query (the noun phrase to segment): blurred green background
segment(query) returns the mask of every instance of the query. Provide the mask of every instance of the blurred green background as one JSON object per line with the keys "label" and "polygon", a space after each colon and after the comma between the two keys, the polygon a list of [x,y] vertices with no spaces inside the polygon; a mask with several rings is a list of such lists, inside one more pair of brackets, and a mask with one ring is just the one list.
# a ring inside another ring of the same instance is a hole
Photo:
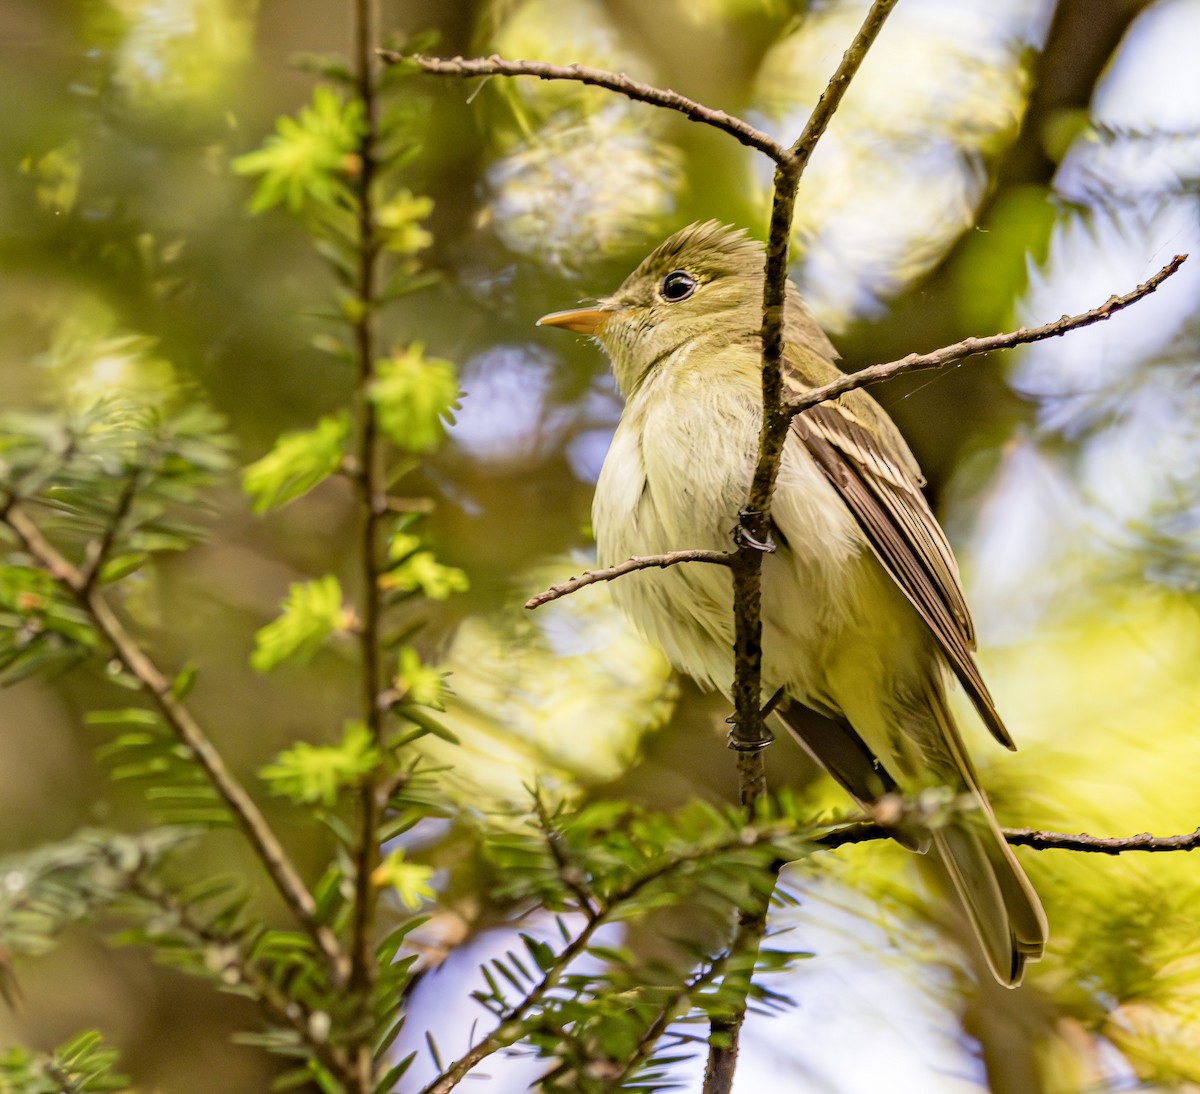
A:
{"label": "blurred green background", "polygon": [[[473,587],[437,616],[430,641],[460,696],[449,716],[468,742],[450,758],[464,795],[516,801],[531,773],[551,774],[566,793],[631,796],[660,807],[736,793],[720,703],[679,682],[612,615],[599,588],[530,623],[512,606],[559,574],[586,566],[591,489],[620,407],[598,350],[532,327],[536,316],[609,291],[662,235],[709,216],[765,231],[767,166],[723,135],[579,85],[410,78],[402,86],[424,149],[408,168],[410,189],[435,200],[425,261],[441,282],[395,309],[388,333],[457,362],[465,395],[450,442],[411,481],[437,501],[426,525],[442,559],[467,570]],[[247,216],[248,185],[229,166],[309,97],[313,79],[290,63],[297,52],[348,50],[350,4],[323,0],[6,0],[0,14],[0,391],[4,409],[45,406],[174,377],[194,386],[228,419],[244,462],[347,400],[350,380],[320,347],[331,278],[299,229],[282,215]],[[917,452],[968,579],[986,677],[1022,751],[1008,757],[971,732],[1001,822],[1106,834],[1190,831],[1200,820],[1200,604],[1200,255],[1156,295],[1108,323],[1019,352],[876,389]],[[1200,1],[1189,0],[901,0],[806,175],[797,207],[795,276],[851,368],[1092,306],[1130,288],[1200,240]],[[820,858],[790,919],[798,945],[817,952],[788,986],[801,1008],[749,1027],[739,1089],[978,1091],[1200,1089],[1200,878],[1191,858],[1022,854],[1052,920],[1052,953],[1015,995],[976,980],[956,924],[903,851],[875,844]],[[404,35],[435,28],[441,54],[489,52],[621,69],[794,137],[863,15],[863,3],[772,0],[384,0],[383,28]],[[205,666],[194,704],[235,765],[249,772],[294,738],[328,739],[355,705],[351,663],[331,654],[265,681],[247,667],[253,631],[271,617],[289,582],[345,570],[351,497],[337,482],[265,521],[253,518],[234,481],[213,495],[210,541],[141,580],[126,602],[163,663]],[[254,1020],[240,1005],[79,931],[50,957],[19,965],[25,1009],[0,1014],[0,1041],[53,1045],[84,1025],[103,1028],[147,1091],[264,1090],[272,1065],[227,1038]],[[24,683],[0,694],[0,853],[26,849],[89,824],[139,824],[142,806],[97,773],[81,716],[104,688],[98,675]],[[419,1021],[453,1044],[473,1019],[453,959],[415,1001]],[[484,945],[503,910],[484,907],[460,863],[436,929]],[[781,744],[767,757],[773,785],[805,787],[816,807],[842,811],[846,803]],[[212,869],[252,870],[231,839],[205,842]],[[496,1067],[488,1089],[523,1090],[530,1073]],[[430,845],[429,856],[449,871],[455,852]]]}

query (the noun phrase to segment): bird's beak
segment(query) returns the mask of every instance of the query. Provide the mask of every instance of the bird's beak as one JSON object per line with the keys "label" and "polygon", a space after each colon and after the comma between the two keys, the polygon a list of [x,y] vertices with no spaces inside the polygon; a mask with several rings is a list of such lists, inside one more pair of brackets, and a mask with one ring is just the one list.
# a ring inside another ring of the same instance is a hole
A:
{"label": "bird's beak", "polygon": [[544,316],[537,320],[537,326],[548,326],[559,327],[587,335],[596,335],[612,315],[612,309],[607,307],[588,308],[556,312]]}

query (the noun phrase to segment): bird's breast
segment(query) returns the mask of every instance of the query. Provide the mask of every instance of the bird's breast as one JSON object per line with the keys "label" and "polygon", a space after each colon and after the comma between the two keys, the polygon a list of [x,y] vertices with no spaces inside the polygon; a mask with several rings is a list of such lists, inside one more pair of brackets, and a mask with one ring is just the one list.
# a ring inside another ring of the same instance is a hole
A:
{"label": "bird's breast", "polygon": [[[632,557],[692,548],[727,550],[733,547],[733,531],[748,493],[759,444],[761,392],[756,358],[751,367],[718,378],[682,368],[651,377],[628,401],[598,480],[592,515],[600,565],[608,566]],[[825,640],[832,605],[862,546],[852,517],[801,444],[792,438],[786,448],[775,502],[778,549],[764,560],[765,676],[776,685],[808,676]],[[703,684],[728,691],[732,676],[732,587],[729,569],[705,563],[685,563],[668,568],[636,571],[611,583],[614,600],[648,638],[665,650],[674,664]]]}

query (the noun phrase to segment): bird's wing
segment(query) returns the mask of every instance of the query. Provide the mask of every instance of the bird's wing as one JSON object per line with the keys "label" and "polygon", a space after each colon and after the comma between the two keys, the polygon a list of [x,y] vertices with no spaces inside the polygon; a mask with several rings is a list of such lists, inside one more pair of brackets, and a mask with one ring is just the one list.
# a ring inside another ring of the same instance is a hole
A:
{"label": "bird's wing", "polygon": [[[892,422],[865,392],[853,391],[836,400],[810,408],[792,419],[792,429],[855,516],[879,560],[928,625],[951,666],[993,735],[1009,749],[1015,746],[997,712],[973,658],[975,643],[973,626],[950,545],[920,490],[924,482],[914,459]],[[794,396],[809,390],[800,373],[811,371],[812,361],[785,361],[785,381]]]}

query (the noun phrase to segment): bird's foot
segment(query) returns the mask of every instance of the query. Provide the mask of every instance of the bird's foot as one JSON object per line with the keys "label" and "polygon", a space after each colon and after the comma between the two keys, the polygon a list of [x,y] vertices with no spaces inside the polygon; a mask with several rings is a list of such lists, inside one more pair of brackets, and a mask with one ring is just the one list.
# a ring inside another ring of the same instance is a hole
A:
{"label": "bird's foot", "polygon": [[777,548],[770,538],[769,532],[757,533],[755,527],[760,521],[762,514],[758,511],[743,507],[739,512],[739,521],[732,531],[732,537],[739,546],[744,546],[765,553],[774,553]]}
{"label": "bird's foot", "polygon": [[[743,727],[738,724],[736,713],[725,719],[731,727],[727,737],[727,747],[735,751],[749,753],[761,751],[774,742],[774,734],[765,725],[759,724],[759,733],[752,737],[744,736]],[[759,717],[764,717],[772,708],[775,698],[770,702]]]}

